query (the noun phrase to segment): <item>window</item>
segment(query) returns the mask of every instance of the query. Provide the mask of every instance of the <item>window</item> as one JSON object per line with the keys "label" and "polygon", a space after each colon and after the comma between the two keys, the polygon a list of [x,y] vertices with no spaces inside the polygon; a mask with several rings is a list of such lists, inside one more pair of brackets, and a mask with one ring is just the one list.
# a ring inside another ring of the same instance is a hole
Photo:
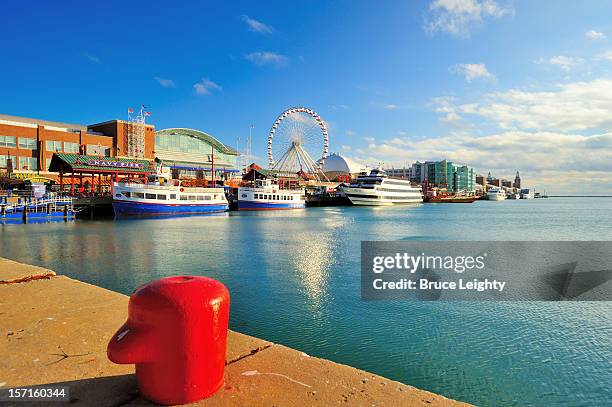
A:
{"label": "window", "polygon": [[[125,191],[121,193],[124,194],[122,195],[129,198],[131,194],[129,191]],[[120,196],[121,195],[117,196],[120,197]]]}
{"label": "window", "polygon": [[0,136],[0,147],[12,147],[12,148],[16,147],[16,137],[14,136]]}
{"label": "window", "polygon": [[46,149],[47,151],[56,152],[62,152],[62,142],[60,141],[47,140],[46,143]]}
{"label": "window", "polygon": [[188,196],[188,200],[195,201],[196,199],[196,197],[194,196]]}
{"label": "window", "polygon": [[204,196],[202,195],[198,195],[197,198],[197,200],[204,200]]}
{"label": "window", "polygon": [[86,150],[87,154],[90,155],[97,155],[101,156],[110,157],[110,148],[106,146],[88,144]]}
{"label": "window", "polygon": [[154,194],[146,193],[145,196],[146,199],[156,199],[156,194]]}
{"label": "window", "polygon": [[79,153],[79,145],[78,143],[68,142],[64,142],[64,152],[69,153]]}
{"label": "window", "polygon": [[37,159],[34,157],[19,157],[19,163],[18,170],[23,170],[36,171],[37,169]]}
{"label": "window", "polygon": [[49,158],[48,157],[45,161],[45,168],[46,168],[48,172],[51,164],[51,159]]}
{"label": "window", "polygon": [[206,195],[205,198],[205,200],[211,200],[212,198],[212,196],[210,195]]}
{"label": "window", "polygon": [[0,155],[0,168],[7,168],[8,166],[8,161],[10,158],[11,162],[12,168],[15,168],[16,164],[16,157],[14,156]]}
{"label": "window", "polygon": [[184,195],[181,195],[180,198],[180,200],[188,200],[188,196]]}
{"label": "window", "polygon": [[19,137],[19,148],[22,149],[30,149],[34,150],[37,149],[37,141],[35,138],[31,138]]}
{"label": "window", "polygon": [[165,200],[167,199],[167,195],[165,194],[158,194],[157,197],[158,200]]}
{"label": "window", "polygon": [[137,198],[144,199],[144,193],[135,192],[134,194],[133,192],[133,196],[135,196]]}
{"label": "window", "polygon": [[171,200],[175,200],[176,198],[176,194],[170,194],[170,198]]}

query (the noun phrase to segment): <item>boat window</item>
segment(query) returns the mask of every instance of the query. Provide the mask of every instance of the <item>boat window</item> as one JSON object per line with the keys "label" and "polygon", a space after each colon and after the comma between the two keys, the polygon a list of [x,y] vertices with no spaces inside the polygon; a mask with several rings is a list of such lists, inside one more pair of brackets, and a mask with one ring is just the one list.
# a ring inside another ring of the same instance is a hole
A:
{"label": "boat window", "polygon": [[[130,195],[130,192],[126,191],[122,192],[123,196],[128,197],[129,199]],[[122,195],[118,195],[119,198]]]}
{"label": "boat window", "polygon": [[202,195],[197,195],[197,200],[203,200],[206,198]]}
{"label": "boat window", "polygon": [[167,195],[165,194],[158,194],[157,197],[158,200],[165,200],[167,199]]}
{"label": "boat window", "polygon": [[170,198],[171,200],[175,200],[176,198],[176,194],[170,194]]}
{"label": "boat window", "polygon": [[204,198],[206,200],[211,200],[212,198],[212,196],[210,195],[205,195]]}
{"label": "boat window", "polygon": [[134,197],[143,199],[144,197],[144,193],[140,193],[136,192],[132,194],[134,195]]}
{"label": "boat window", "polygon": [[180,198],[180,200],[188,200],[188,196],[186,195],[181,195]]}
{"label": "boat window", "polygon": [[195,199],[196,201],[196,197],[192,195],[190,196],[188,196],[188,200],[194,201]]}
{"label": "boat window", "polygon": [[145,195],[146,199],[156,199],[156,194],[154,194],[146,193]]}
{"label": "boat window", "polygon": [[116,197],[119,198],[123,195],[120,194],[116,194]]}
{"label": "boat window", "polygon": [[264,194],[264,199],[268,200],[266,199],[268,199],[268,195],[266,194]]}

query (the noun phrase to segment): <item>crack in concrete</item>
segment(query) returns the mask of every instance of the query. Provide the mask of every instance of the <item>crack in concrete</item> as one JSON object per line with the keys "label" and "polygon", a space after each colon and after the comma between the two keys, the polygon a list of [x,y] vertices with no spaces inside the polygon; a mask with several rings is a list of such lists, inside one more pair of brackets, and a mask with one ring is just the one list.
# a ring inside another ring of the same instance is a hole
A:
{"label": "crack in concrete", "polygon": [[243,359],[254,355],[260,352],[273,346],[275,344],[267,344],[262,346],[261,346],[252,350],[251,351],[250,353],[243,355],[240,356],[236,358],[226,362],[226,366]]}
{"label": "crack in concrete", "polygon": [[55,273],[46,273],[48,274],[43,274],[28,276],[12,280],[0,280],[0,285],[9,284],[16,284],[28,282],[36,280],[46,279],[50,279],[57,276],[56,275]]}

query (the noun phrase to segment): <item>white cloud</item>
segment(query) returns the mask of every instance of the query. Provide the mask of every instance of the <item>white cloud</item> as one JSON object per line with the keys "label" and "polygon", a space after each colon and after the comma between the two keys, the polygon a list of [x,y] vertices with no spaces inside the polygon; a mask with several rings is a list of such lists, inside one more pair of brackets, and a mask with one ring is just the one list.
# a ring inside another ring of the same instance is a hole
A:
{"label": "white cloud", "polygon": [[286,65],[289,59],[285,56],[274,52],[265,51],[263,52],[254,52],[249,54],[245,56],[246,59],[258,66],[270,65],[274,66],[279,67]]}
{"label": "white cloud", "polygon": [[432,107],[435,112],[441,114],[440,120],[444,122],[450,122],[462,120],[460,116],[457,112],[457,108],[455,105],[455,98],[451,96],[432,97],[428,106]]}
{"label": "white cloud", "polygon": [[154,79],[163,87],[170,88],[174,88],[175,86],[175,85],[174,81],[170,79],[166,79],[159,77],[155,77]]}
{"label": "white cloud", "polygon": [[374,143],[375,139],[374,137],[363,137],[364,140],[369,143]]}
{"label": "white cloud", "polygon": [[574,67],[585,62],[582,58],[577,57],[573,57],[558,55],[559,56],[554,56],[547,59],[545,58],[541,58],[535,61],[536,64],[546,64],[553,65],[557,66],[566,71],[570,71]]}
{"label": "white cloud", "polygon": [[222,87],[216,83],[208,79],[204,78],[199,82],[194,84],[193,86],[196,93],[196,94],[203,95],[207,95],[216,90],[218,91],[222,90]]}
{"label": "white cloud", "polygon": [[444,32],[457,37],[469,37],[472,27],[482,22],[484,18],[500,18],[506,15],[513,14],[514,10],[510,5],[503,6],[492,0],[434,0],[430,3],[429,10],[429,16],[426,20],[424,28],[428,33]]}
{"label": "white cloud", "polygon": [[607,36],[603,33],[595,30],[590,30],[584,33],[585,37],[592,40],[599,40],[607,38],[605,37]]}
{"label": "white cloud", "polygon": [[495,80],[495,76],[488,71],[484,63],[479,63],[477,64],[457,64],[450,68],[451,73],[459,75],[463,75],[467,82],[471,82],[476,79]]}
{"label": "white cloud", "polygon": [[352,130],[349,129],[345,131],[345,135],[350,136],[352,136],[356,133]]}
{"label": "white cloud", "polygon": [[433,98],[431,104],[436,112],[441,114],[445,118],[450,120],[457,115],[474,115],[483,117],[493,120],[501,129],[532,129],[540,131],[560,131],[564,132],[603,129],[610,128],[612,124],[612,79],[598,79],[588,82],[578,82],[559,84],[552,90],[546,91],[528,91],[512,89],[507,91],[488,94],[483,96],[481,102],[462,104],[457,104],[455,99],[448,97]]}
{"label": "white cloud", "polygon": [[[528,185],[537,187],[540,191],[544,188],[553,193],[612,193],[612,133],[606,133],[590,136],[552,132],[505,131],[484,136],[462,135],[451,134],[433,139],[393,138],[368,144],[367,152],[375,158],[369,161],[379,161],[383,157],[387,165],[401,166],[415,161],[448,159],[455,162],[471,165],[479,172],[484,173],[491,171],[499,176],[513,178],[516,170],[520,170],[523,177],[529,181]],[[594,185],[593,178],[599,180]]]}
{"label": "white cloud", "polygon": [[85,53],[87,54],[84,54],[85,58],[86,58],[90,61],[97,64],[101,63],[101,60],[97,56],[89,54]]}
{"label": "white cloud", "polygon": [[347,145],[342,145],[341,148],[344,151],[351,151],[352,147]]}
{"label": "white cloud", "polygon": [[346,110],[350,108],[348,105],[342,104],[333,104],[335,105],[330,105],[329,107],[334,110]]}
{"label": "white cloud", "polygon": [[607,61],[612,62],[612,50],[608,50],[597,55],[594,59],[598,61],[604,60]]}
{"label": "white cloud", "polygon": [[246,15],[241,16],[243,22],[245,22],[251,31],[263,34],[269,34],[274,31],[273,27],[250,17]]}
{"label": "white cloud", "polygon": [[395,104],[389,103],[384,105],[383,108],[387,110],[395,110],[399,108],[399,106]]}

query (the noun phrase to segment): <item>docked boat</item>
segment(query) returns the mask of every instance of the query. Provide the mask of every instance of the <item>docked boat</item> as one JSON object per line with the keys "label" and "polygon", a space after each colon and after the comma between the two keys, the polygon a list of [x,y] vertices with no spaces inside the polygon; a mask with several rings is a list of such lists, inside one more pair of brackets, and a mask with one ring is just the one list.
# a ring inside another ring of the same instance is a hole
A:
{"label": "docked boat", "polygon": [[373,169],[369,173],[365,172],[360,173],[356,180],[345,186],[342,189],[353,205],[373,205],[375,206],[400,204],[423,203],[423,196],[421,186],[413,186],[409,180],[389,177],[383,169]]}
{"label": "docked boat", "polygon": [[527,189],[522,189],[520,193],[520,198],[523,199],[533,199],[534,197],[534,192],[532,189],[526,188]]}
{"label": "docked boat", "polygon": [[188,187],[180,185],[167,184],[155,176],[149,183],[121,182],[113,182],[113,208],[116,216],[124,216],[190,215],[199,214],[205,214],[228,211],[229,207],[223,188],[213,187]]}
{"label": "docked boat", "polygon": [[497,201],[506,200],[507,198],[506,193],[500,188],[495,187],[491,188],[487,191],[486,196],[488,200]]}
{"label": "docked boat", "polygon": [[269,179],[258,179],[245,186],[238,187],[238,210],[276,210],[299,209],[305,208],[305,192],[303,188],[289,189],[281,188],[278,184]]}
{"label": "docked boat", "polygon": [[480,198],[474,195],[462,195],[448,194],[450,195],[445,195],[427,196],[427,203],[472,203]]}

